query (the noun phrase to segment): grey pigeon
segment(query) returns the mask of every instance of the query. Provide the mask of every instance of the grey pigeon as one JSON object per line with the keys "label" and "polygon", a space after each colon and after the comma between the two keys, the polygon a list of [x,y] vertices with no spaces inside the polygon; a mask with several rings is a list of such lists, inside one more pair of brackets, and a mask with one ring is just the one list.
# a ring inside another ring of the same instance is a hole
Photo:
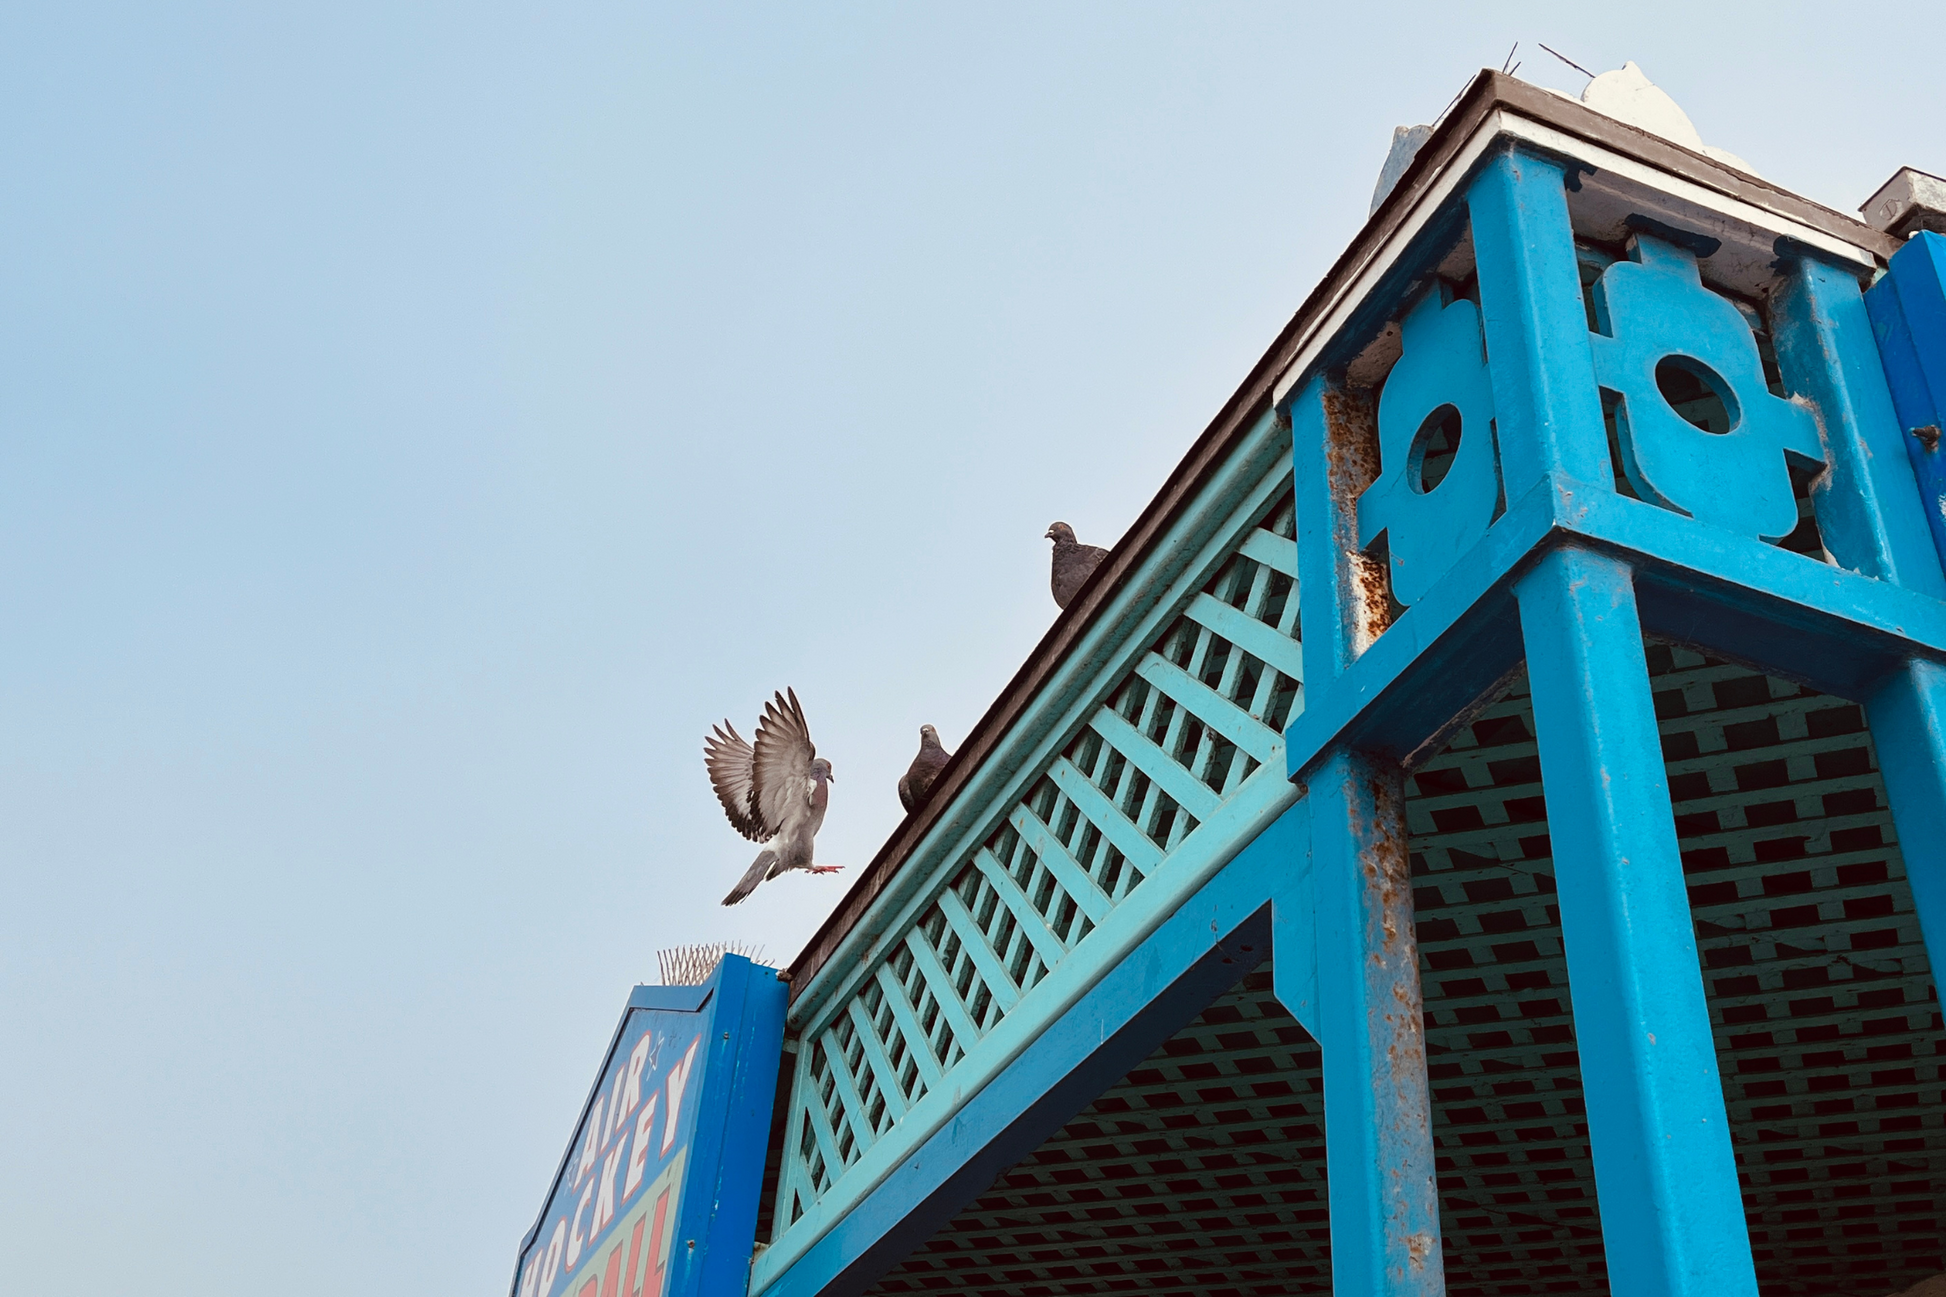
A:
{"label": "grey pigeon", "polygon": [[920,749],[905,774],[898,782],[898,792],[902,805],[908,813],[914,811],[925,799],[933,783],[950,758],[950,754],[942,746],[935,728],[930,725],[921,725],[920,730]]}
{"label": "grey pigeon", "polygon": [[733,827],[748,840],[767,844],[722,904],[737,904],[763,882],[795,868],[817,873],[837,872],[840,866],[814,865],[814,839],[825,817],[833,768],[828,760],[816,757],[802,709],[792,690],[768,703],[758,725],[753,749],[725,719],[705,740],[705,764],[713,787]]}
{"label": "grey pigeon", "polygon": [[1065,609],[1109,552],[1105,549],[1079,543],[1072,528],[1067,523],[1058,521],[1052,524],[1044,535],[1054,541],[1051,570],[1051,586],[1053,597],[1059,608]]}

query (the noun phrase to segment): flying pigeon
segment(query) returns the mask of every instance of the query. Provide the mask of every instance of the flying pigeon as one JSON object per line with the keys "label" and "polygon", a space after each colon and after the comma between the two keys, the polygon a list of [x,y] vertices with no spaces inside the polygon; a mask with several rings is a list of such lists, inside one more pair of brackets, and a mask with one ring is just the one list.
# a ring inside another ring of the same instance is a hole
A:
{"label": "flying pigeon", "polygon": [[934,781],[952,755],[945,751],[934,727],[928,724],[920,727],[920,749],[903,777],[899,780],[898,791],[901,802],[908,813],[916,809],[925,799]]}
{"label": "flying pigeon", "polygon": [[1108,553],[1106,549],[1079,543],[1072,528],[1067,523],[1059,521],[1052,523],[1045,535],[1054,542],[1051,571],[1051,589],[1057,606],[1064,610]]}
{"label": "flying pigeon", "polygon": [[725,720],[704,740],[705,765],[714,789],[733,827],[748,840],[767,844],[722,904],[737,904],[763,882],[795,868],[817,873],[837,872],[839,866],[813,864],[814,839],[825,817],[833,768],[828,760],[816,757],[802,709],[793,691],[775,695],[758,723],[754,748]]}

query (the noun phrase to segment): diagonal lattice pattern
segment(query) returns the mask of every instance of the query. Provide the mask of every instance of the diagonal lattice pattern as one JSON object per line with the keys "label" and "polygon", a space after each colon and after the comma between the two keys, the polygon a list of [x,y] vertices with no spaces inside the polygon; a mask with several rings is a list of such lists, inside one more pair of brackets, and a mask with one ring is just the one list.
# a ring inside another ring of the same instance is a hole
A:
{"label": "diagonal lattice pattern", "polygon": [[772,1227],[778,1237],[932,1090],[1218,808],[1269,763],[1268,778],[1281,778],[1281,730],[1301,705],[1294,503],[1287,470],[1264,491],[1264,506],[1211,575],[1179,596],[1182,611],[1108,689],[1100,706],[961,863],[944,875],[932,900],[881,946],[886,951],[857,989],[822,1010],[804,1034],[781,1153]]}
{"label": "diagonal lattice pattern", "polygon": [[1246,977],[1021,1163],[874,1288],[878,1294],[951,1293],[982,1297],[1045,1297],[1137,1291],[1183,1292],[1222,1297],[1331,1291],[1318,1047],[1273,997],[1268,965]]}

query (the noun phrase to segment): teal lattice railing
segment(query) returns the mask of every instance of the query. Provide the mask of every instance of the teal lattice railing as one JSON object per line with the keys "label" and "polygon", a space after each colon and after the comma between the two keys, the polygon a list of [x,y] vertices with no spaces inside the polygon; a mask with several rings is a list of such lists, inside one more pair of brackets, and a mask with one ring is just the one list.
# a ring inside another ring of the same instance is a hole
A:
{"label": "teal lattice railing", "polygon": [[[1213,817],[1242,802],[1286,803],[1291,795],[1282,757],[1282,730],[1302,705],[1294,514],[1288,459],[1277,453],[1252,482],[1230,485],[1235,512],[1180,573],[1155,575],[1169,588],[1109,651],[1089,655],[1102,664],[1065,723],[953,848],[936,856],[944,865],[885,924],[864,961],[845,967],[843,989],[819,999],[802,1024],[774,1217],[772,1256],[761,1259],[754,1287],[831,1222],[830,1199],[849,1199],[883,1174],[884,1145],[909,1146],[946,1116],[999,1061],[993,1055],[1016,1050],[1067,1002],[1050,980],[1111,956],[1124,939],[1098,937],[1104,926],[1126,928],[1137,922],[1129,902],[1185,861],[1220,851],[1229,829],[1198,836]],[[932,1120],[914,1123],[923,1104]]]}

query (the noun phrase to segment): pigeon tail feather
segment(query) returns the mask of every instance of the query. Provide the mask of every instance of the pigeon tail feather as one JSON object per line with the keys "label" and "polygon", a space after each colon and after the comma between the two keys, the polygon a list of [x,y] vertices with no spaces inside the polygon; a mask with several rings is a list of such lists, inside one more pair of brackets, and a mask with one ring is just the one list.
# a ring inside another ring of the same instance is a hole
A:
{"label": "pigeon tail feather", "polygon": [[722,903],[725,907],[737,904],[749,895],[771,875],[778,862],[778,855],[769,849],[759,853],[756,859]]}

